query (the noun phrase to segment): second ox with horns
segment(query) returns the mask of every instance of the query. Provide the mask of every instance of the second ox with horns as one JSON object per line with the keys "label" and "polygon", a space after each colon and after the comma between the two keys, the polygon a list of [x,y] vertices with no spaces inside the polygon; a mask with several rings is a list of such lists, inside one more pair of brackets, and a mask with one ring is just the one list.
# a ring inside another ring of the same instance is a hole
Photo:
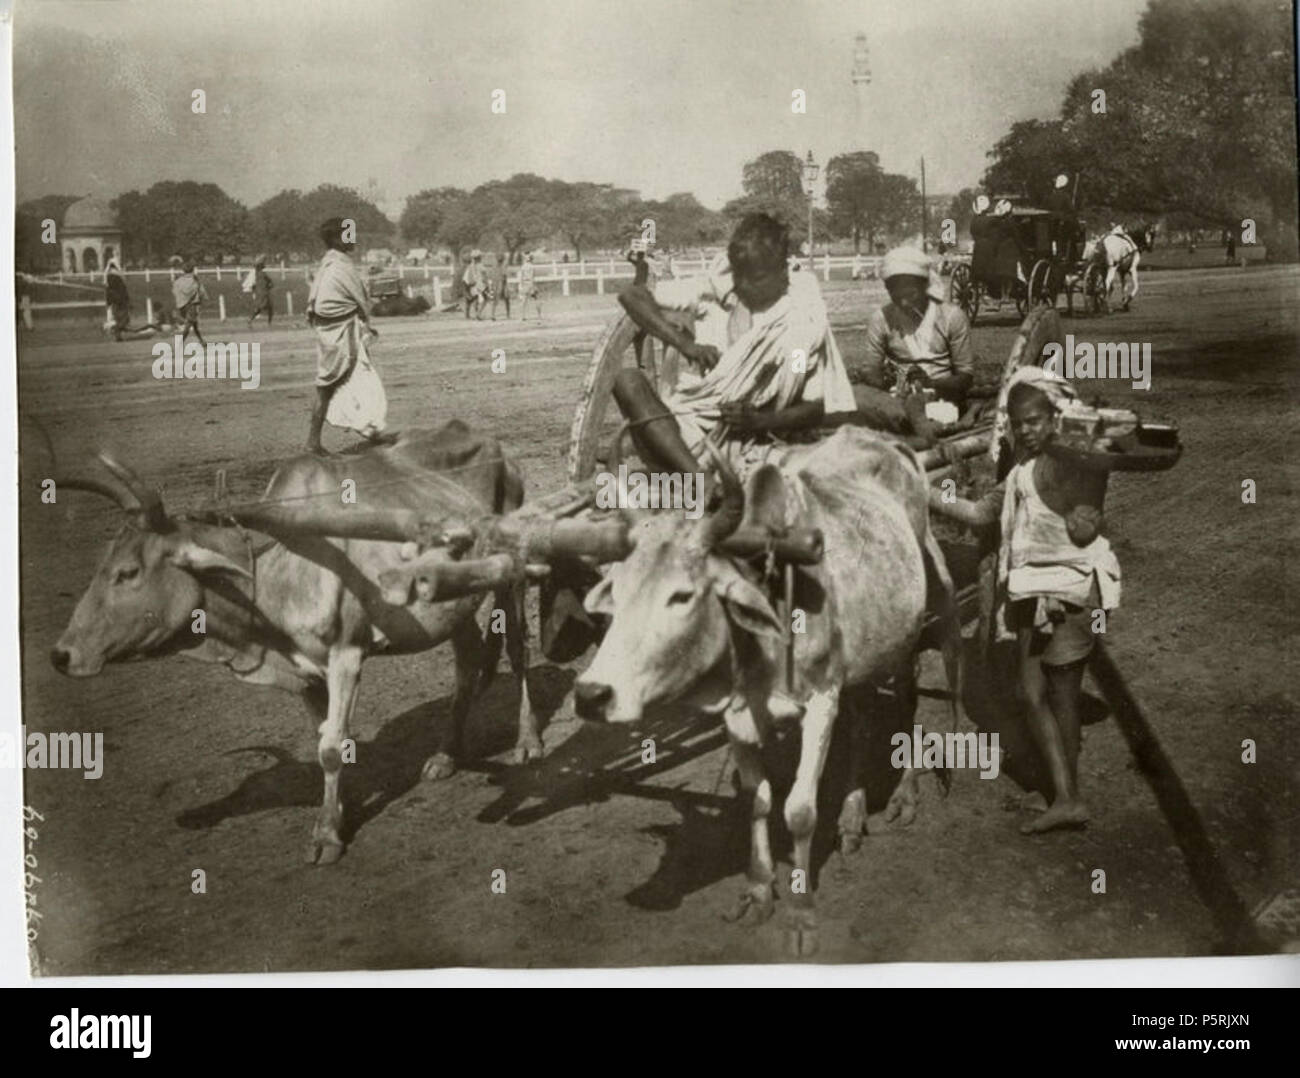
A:
{"label": "second ox with horns", "polygon": [[[824,534],[823,561],[798,570],[792,605],[805,613],[806,631],[793,634],[794,695],[803,708],[799,764],[784,814],[794,840],[794,870],[789,918],[803,954],[815,948],[810,852],[817,819],[817,793],[843,691],[850,687],[890,680],[914,696],[914,659],[930,606],[938,615],[955,724],[960,716],[960,629],[952,582],[942,553],[928,526],[926,474],[912,449],[847,426],[819,445],[790,449],[778,468],[766,464],[750,475],[747,491],[716,454],[725,494],[720,508],[696,523],[667,513],[641,515],[630,528],[631,551],[586,597],[587,610],[612,618],[592,665],[575,684],[576,710],[586,720],[637,723],[649,706],[675,700],[723,716],[743,789],[753,797],[750,881],[733,916],[757,924],[774,912],[774,868],[766,824],[773,798],[760,751],[772,732],[771,694],[779,678],[785,625],[745,562],[727,555],[722,548],[733,531],[765,524],[779,528],[792,520]],[[866,825],[866,791],[856,787],[845,797],[838,825],[845,846],[855,846]],[[890,801],[889,816],[914,812],[916,771],[908,770]],[[851,736],[856,752],[863,738]]]}
{"label": "second ox with horns", "polygon": [[[259,542],[240,528],[166,514],[157,492],[147,489],[129,469],[101,454],[108,473],[65,476],[60,484],[109,495],[128,511],[128,523],[115,537],[50,656],[58,671],[77,677],[94,676],[108,662],[173,653],[225,664],[243,681],[299,691],[319,725],[318,759],[324,772],[324,795],[308,859],[330,864],[342,854],[340,775],[363,662],[373,653],[414,654],[450,640],[454,649],[456,680],[449,739],[423,766],[426,779],[452,774],[460,731],[475,692],[496,667],[502,636],[481,637],[475,618],[485,590],[495,590],[506,621],[505,643],[521,692],[517,758],[539,757],[542,747],[527,690],[521,580],[486,557],[458,561],[445,545],[419,558],[423,574],[403,587],[401,570],[415,559],[415,534],[435,520],[479,521],[518,508],[524,495],[520,474],[495,443],[454,422],[435,432],[412,433],[394,446],[345,457],[299,457],[276,470],[260,503],[231,510],[229,516],[277,537]],[[481,547],[474,528],[465,527],[452,540]],[[342,505],[340,491],[347,481],[355,485],[356,505]],[[194,634],[192,617],[203,610],[206,632]]]}

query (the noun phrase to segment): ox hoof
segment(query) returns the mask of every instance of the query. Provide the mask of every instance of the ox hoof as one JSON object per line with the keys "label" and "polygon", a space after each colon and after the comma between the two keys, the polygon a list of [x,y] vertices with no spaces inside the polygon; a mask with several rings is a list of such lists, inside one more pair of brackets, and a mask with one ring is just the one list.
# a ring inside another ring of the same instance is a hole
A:
{"label": "ox hoof", "polygon": [[511,761],[516,764],[523,764],[533,760],[540,760],[544,754],[543,746],[540,737],[534,736],[520,740],[512,750]]}
{"label": "ox hoof", "polygon": [[321,866],[327,866],[337,863],[343,855],[344,847],[341,841],[313,838],[308,847],[306,855],[306,863]]}
{"label": "ox hoof", "polygon": [[421,774],[422,779],[430,781],[439,781],[450,777],[456,773],[456,765],[454,759],[447,753],[438,753],[428,759],[423,766]]}
{"label": "ox hoof", "polygon": [[795,908],[785,915],[785,927],[787,951],[794,957],[807,958],[817,953],[819,943],[815,911],[805,908],[801,909]]}
{"label": "ox hoof", "polygon": [[887,804],[885,814],[886,821],[891,823],[897,821],[900,826],[908,826],[914,821],[916,814],[916,796],[910,789],[905,793],[901,789],[894,792]]}
{"label": "ox hoof", "polygon": [[772,917],[775,907],[770,885],[764,884],[759,890],[749,889],[741,893],[735,905],[723,915],[726,921],[752,927],[763,924]]}
{"label": "ox hoof", "polygon": [[839,836],[839,844],[840,852],[845,855],[856,853],[862,846],[862,836],[868,832],[865,795],[862,791],[853,791],[845,798],[837,825]]}

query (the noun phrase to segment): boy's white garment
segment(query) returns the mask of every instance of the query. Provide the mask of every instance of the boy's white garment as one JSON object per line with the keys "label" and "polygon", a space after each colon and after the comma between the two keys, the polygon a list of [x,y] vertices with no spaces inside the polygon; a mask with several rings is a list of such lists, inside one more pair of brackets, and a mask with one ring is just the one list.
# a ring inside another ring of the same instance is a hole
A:
{"label": "boy's white garment", "polygon": [[[1107,539],[1101,534],[1081,548],[1068,535],[1066,520],[1044,503],[1033,481],[1034,457],[1014,466],[1006,478],[1001,520],[1001,540],[998,557],[998,585],[1005,602],[998,607],[998,639],[1013,638],[1005,623],[1005,603],[1034,598],[1054,598],[1079,607],[1088,606],[1095,578],[1103,610],[1111,611],[1119,606],[1121,590],[1120,565]],[[1047,633],[1051,631],[1040,602],[1035,624]]]}

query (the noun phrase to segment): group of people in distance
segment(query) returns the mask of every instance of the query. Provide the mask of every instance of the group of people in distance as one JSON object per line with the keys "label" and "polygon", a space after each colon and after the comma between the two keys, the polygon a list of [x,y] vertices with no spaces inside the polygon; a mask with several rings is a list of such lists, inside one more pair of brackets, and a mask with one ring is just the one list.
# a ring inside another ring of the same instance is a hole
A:
{"label": "group of people in distance", "polygon": [[[105,286],[106,320],[103,330],[116,341],[153,333],[170,326],[181,329],[183,341],[193,332],[200,344],[205,344],[199,326],[200,310],[208,295],[197,274],[193,261],[183,263],[181,272],[172,280],[172,304],[170,312],[162,318],[133,328],[130,324],[131,306],[129,292],[120,264],[115,257],[105,264]],[[244,281],[243,291],[250,296],[251,307],[247,322],[250,329],[259,314],[266,314],[268,327],[273,324],[272,281],[265,269],[265,259],[258,259]]]}
{"label": "group of people in distance", "polygon": [[[465,318],[470,319],[472,310],[477,320],[483,320],[483,311],[488,301],[491,301],[490,319],[495,322],[498,303],[504,303],[506,320],[510,319],[510,303],[507,254],[503,252],[497,254],[494,268],[491,275],[483,264],[481,251],[475,249],[471,253],[469,262],[462,274],[465,296]],[[520,302],[519,320],[524,320],[529,299],[533,302],[538,321],[542,319],[540,299],[532,253],[525,253],[521,262],[518,285],[518,298]]]}
{"label": "group of people in distance", "polygon": [[[974,365],[968,320],[960,308],[946,301],[923,251],[901,247],[886,254],[880,273],[890,300],[872,314],[855,386],[833,335],[814,273],[791,262],[786,228],[767,215],[754,214],[740,221],[725,252],[699,277],[634,282],[620,293],[620,303],[640,329],[679,351],[691,368],[663,400],[640,369],[624,369],[613,390],[642,458],[651,468],[698,473],[706,439],[743,471],[766,459],[774,447],[840,422],[867,425],[918,447],[934,445],[942,428],[967,415]],[[1027,705],[1027,723],[1053,778],[1053,799],[1040,815],[1021,828],[1025,833],[1082,825],[1088,814],[1078,792],[1079,706],[1084,665],[1093,646],[1092,612],[1118,606],[1119,566],[1101,528],[1105,478],[1079,471],[1046,454],[1058,405],[1075,395],[1070,384],[1032,365],[1017,373],[1006,396],[1014,464],[996,488],[977,502],[932,496],[932,509],[969,525],[1001,524],[998,564],[998,636],[1016,641],[1019,689]],[[694,333],[666,315],[674,309],[692,312]]]}

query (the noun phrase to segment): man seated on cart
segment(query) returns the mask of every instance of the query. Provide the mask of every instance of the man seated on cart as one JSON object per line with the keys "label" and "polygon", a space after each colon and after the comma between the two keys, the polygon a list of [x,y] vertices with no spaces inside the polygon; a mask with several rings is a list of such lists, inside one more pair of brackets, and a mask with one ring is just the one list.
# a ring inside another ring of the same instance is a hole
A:
{"label": "man seated on cart", "polygon": [[902,247],[887,252],[880,271],[891,301],[874,312],[868,327],[865,358],[858,373],[864,383],[853,386],[856,406],[868,426],[907,437],[920,447],[934,445],[942,426],[956,422],[966,407],[966,398],[973,383],[974,362],[967,317],[960,307],[945,300],[941,287],[930,271],[930,259],[919,249]]}
{"label": "man seated on cart", "polygon": [[[679,351],[695,369],[684,370],[675,391],[662,401],[640,369],[623,370],[615,382],[614,397],[632,425],[631,435],[643,459],[652,466],[682,472],[697,472],[706,438],[724,450],[735,467],[745,471],[763,461],[775,443],[808,437],[807,431],[825,425],[827,415],[854,412],[854,396],[814,274],[806,270],[790,270],[788,230],[769,215],[758,213],[745,216],[733,232],[725,258],[716,259],[703,276],[659,280],[653,288],[635,283],[622,291],[618,301],[641,329]],[[685,310],[695,315],[694,334],[679,327],[664,312]]]}

